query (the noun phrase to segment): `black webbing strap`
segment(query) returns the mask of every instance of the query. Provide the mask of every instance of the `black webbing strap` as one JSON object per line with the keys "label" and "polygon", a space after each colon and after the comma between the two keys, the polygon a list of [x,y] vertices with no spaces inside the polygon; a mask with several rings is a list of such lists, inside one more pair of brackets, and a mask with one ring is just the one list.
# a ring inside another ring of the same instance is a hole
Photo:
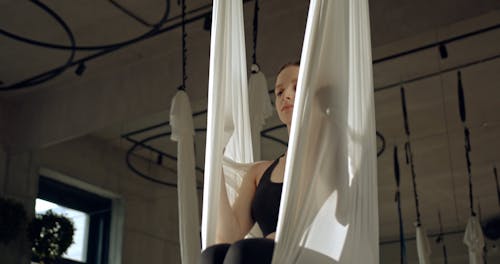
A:
{"label": "black webbing strap", "polygon": [[465,122],[466,118],[465,102],[464,93],[461,77],[461,73],[459,70],[457,74],[458,82],[458,91],[459,103],[459,107],[460,117],[462,122]]}
{"label": "black webbing strap", "polygon": [[470,158],[471,147],[470,140],[470,132],[466,124],[466,116],[465,99],[461,76],[461,72],[459,70],[457,73],[458,84],[458,88],[459,110],[460,116],[464,129],[464,138],[465,144],[464,144],[466,160],[468,178],[469,192],[469,197],[471,216],[475,216],[476,214],[474,210],[473,187],[472,182],[471,163]]}
{"label": "black webbing strap", "polygon": [[186,88],[187,72],[186,74],[187,54],[187,48],[186,41],[187,35],[185,25],[186,27],[186,5],[185,0],[178,0],[178,4],[181,4],[182,14],[181,13],[182,25],[182,76],[182,84],[179,88],[179,90],[185,90]]}
{"label": "black webbing strap", "polygon": [[396,183],[396,187],[397,187],[395,196],[395,200],[397,203],[397,207],[399,224],[400,246],[400,263],[402,264],[406,264],[407,262],[406,249],[406,243],[404,235],[404,231],[402,213],[401,207],[400,190],[400,174],[398,157],[397,150],[397,146],[394,146],[394,151],[393,155],[394,159],[394,172]]}
{"label": "black webbing strap", "polygon": [[441,215],[439,210],[438,212],[438,216],[440,232],[437,238],[436,239],[436,243],[443,243],[442,247],[444,260],[444,264],[448,264],[447,252],[446,245],[444,242],[443,228],[442,224],[442,220]]}
{"label": "black webbing strap", "polygon": [[253,23],[253,51],[252,58],[253,64],[257,65],[257,56],[256,52],[257,46],[257,41],[258,25],[258,21],[259,5],[259,1],[257,0],[255,0],[254,14]]}
{"label": "black webbing strap", "polygon": [[500,207],[500,187],[497,173],[497,169],[495,165],[493,168],[494,177],[495,177],[496,186],[497,196],[499,205]]}
{"label": "black webbing strap", "polygon": [[418,194],[416,180],[416,175],[413,161],[411,145],[410,140],[410,132],[406,105],[406,101],[404,87],[401,87],[400,91],[401,91],[402,108],[403,112],[404,123],[405,131],[407,138],[407,142],[405,143],[406,163],[410,165],[411,171],[413,189],[413,193],[415,202],[416,215],[417,219],[417,226],[420,226],[421,224]]}

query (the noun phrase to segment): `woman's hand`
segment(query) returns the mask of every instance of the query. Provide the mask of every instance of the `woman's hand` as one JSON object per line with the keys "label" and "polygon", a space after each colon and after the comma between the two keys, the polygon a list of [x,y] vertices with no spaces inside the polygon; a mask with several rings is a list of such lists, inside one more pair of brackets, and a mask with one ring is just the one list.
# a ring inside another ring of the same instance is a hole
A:
{"label": "woman's hand", "polygon": [[257,178],[262,174],[269,165],[267,160],[263,162],[258,162],[252,165],[245,176],[238,190],[238,195],[231,208],[227,196],[227,192],[224,181],[221,187],[221,196],[219,209],[219,217],[217,227],[216,243],[232,243],[241,239],[249,232],[254,223],[254,222],[251,216],[251,204],[255,194]]}

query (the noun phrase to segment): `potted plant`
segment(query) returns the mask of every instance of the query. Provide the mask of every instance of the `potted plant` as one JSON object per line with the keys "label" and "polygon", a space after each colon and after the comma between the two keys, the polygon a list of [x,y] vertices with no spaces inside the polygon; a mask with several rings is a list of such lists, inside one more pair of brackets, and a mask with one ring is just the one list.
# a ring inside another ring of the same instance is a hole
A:
{"label": "potted plant", "polygon": [[37,214],[36,216],[30,224],[28,230],[28,236],[32,243],[32,252],[33,260],[45,264],[53,263],[62,256],[73,242],[74,228],[73,222],[65,216],[53,213],[50,209],[45,214]]}

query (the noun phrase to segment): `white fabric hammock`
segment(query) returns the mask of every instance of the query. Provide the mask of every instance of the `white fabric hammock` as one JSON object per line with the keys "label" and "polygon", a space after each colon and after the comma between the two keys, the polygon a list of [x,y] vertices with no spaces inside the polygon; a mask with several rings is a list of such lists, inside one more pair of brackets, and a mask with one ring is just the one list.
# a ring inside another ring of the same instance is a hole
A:
{"label": "white fabric hammock", "polygon": [[[250,121],[249,116],[248,95],[243,20],[243,9],[241,1],[226,1],[214,0],[213,6],[211,38],[209,82],[205,166],[202,223],[202,245],[203,249],[215,243],[217,216],[219,209],[219,202],[221,189],[223,152],[232,162],[245,163],[253,162]],[[235,170],[233,176],[225,175],[229,185],[227,189],[230,202],[234,200],[237,190],[246,169]]]}
{"label": "white fabric hammock", "polygon": [[178,155],[177,168],[177,177],[179,229],[181,256],[182,263],[187,264],[194,264],[198,263],[200,247],[199,225],[200,227],[196,182],[193,138],[195,134],[190,103],[188,96],[184,91],[178,91],[172,101],[170,113],[170,123],[172,130],[171,139],[177,142],[177,151]]}
{"label": "white fabric hammock", "polygon": [[272,263],[333,263],[329,260],[320,261],[318,252],[338,263],[378,263],[378,209],[377,195],[375,127],[368,0],[341,0],[335,1],[319,0],[311,2],[309,11],[294,109],[285,173],[284,187],[278,224],[277,243]]}
{"label": "white fabric hammock", "polygon": [[469,254],[469,264],[483,264],[484,262],[483,255],[485,243],[483,234],[481,226],[476,216],[470,216],[465,232],[463,240],[466,245],[467,245]]}
{"label": "white fabric hammock", "polygon": [[[311,0],[302,56],[288,152],[273,263],[378,263],[378,209],[377,196],[375,128],[368,4],[368,0]],[[211,48],[204,193],[203,208],[202,241],[204,248],[214,243],[219,199],[224,146],[227,165],[252,161],[247,98],[242,6],[241,1],[226,1],[214,0]],[[244,165],[233,171],[236,178],[232,180],[228,174],[229,168],[224,170],[228,189],[236,190],[245,169]],[[236,194],[228,190],[228,197]]]}

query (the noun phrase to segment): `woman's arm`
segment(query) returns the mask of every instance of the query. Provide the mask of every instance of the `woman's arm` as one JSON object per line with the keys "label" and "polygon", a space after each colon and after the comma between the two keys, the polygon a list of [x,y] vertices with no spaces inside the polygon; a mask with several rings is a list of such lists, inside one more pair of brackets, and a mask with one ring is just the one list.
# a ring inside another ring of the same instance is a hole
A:
{"label": "woman's arm", "polygon": [[219,209],[219,214],[217,223],[216,242],[219,243],[232,243],[241,239],[249,232],[254,223],[251,217],[251,205],[256,189],[256,180],[262,170],[265,166],[266,162],[258,162],[251,166],[251,167],[243,179],[238,191],[238,195],[232,207],[230,205],[228,200],[226,187],[224,181],[221,185],[221,195]]}

